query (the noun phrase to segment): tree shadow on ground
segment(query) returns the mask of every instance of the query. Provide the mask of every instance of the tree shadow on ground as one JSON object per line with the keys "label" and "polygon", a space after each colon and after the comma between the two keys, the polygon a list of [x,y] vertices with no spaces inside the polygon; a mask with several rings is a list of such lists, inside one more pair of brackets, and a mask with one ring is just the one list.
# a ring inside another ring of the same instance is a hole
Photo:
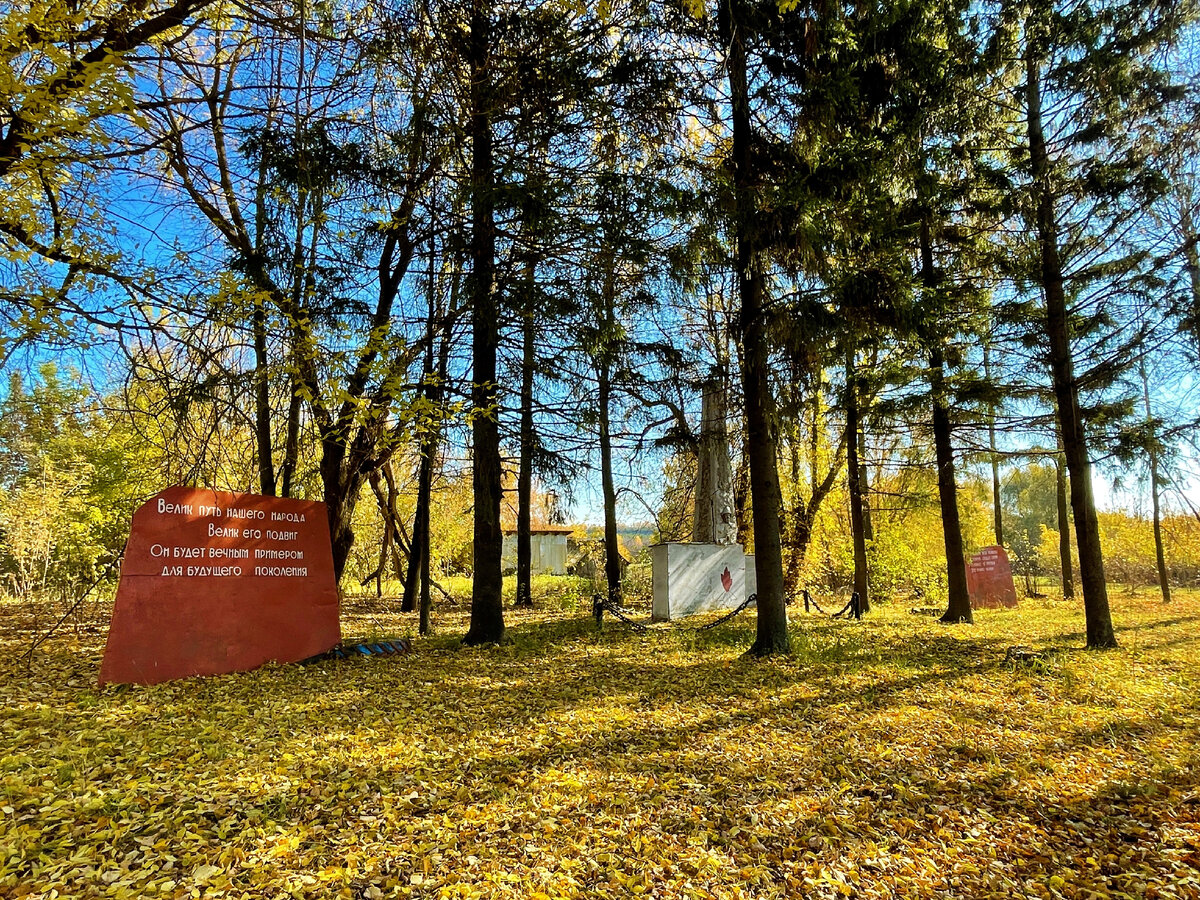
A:
{"label": "tree shadow on ground", "polygon": [[[700,835],[729,860],[730,872],[755,864],[750,839],[779,857],[798,852],[814,865],[840,866],[848,856],[918,857],[936,840],[960,841],[966,821],[986,839],[1004,837],[995,857],[1007,872],[1045,880],[1062,869],[1064,849],[1084,860],[1091,842],[1113,839],[1119,864],[1161,867],[1168,854],[1187,850],[1167,824],[1190,820],[1177,797],[1196,788],[1198,767],[1181,759],[1178,769],[1129,770],[1098,760],[1095,780],[1080,785],[1085,795],[1069,800],[1033,764],[1072,766],[1101,744],[1132,757],[1161,739],[1195,734],[1195,717],[1169,724],[1146,715],[1084,726],[1024,719],[1053,714],[1069,672],[1018,668],[1004,659],[1010,640],[939,628],[896,635],[869,623],[815,622],[796,632],[793,655],[763,662],[739,659],[735,651],[752,640],[752,620],[695,633],[596,631],[590,617],[578,614],[548,624],[523,623],[507,648],[419,650],[404,657],[327,662],[141,688],[104,689],[38,682],[29,705],[13,712],[12,759],[29,759],[34,781],[52,782],[66,815],[45,825],[47,846],[112,821],[126,822],[109,846],[119,856],[162,837],[163,820],[146,813],[171,807],[170,827],[197,834],[207,846],[259,846],[263,830],[299,834],[315,823],[323,830],[311,839],[330,860],[344,854],[382,804],[396,803],[417,834],[390,833],[392,846],[405,849],[440,822],[499,821],[513,812],[534,821],[560,808],[590,823],[605,815],[620,821],[627,839],[640,828],[635,812],[653,816],[667,837]],[[1001,685],[1001,693],[1037,689],[1011,723],[991,721],[992,694],[971,705],[979,685]],[[99,658],[47,650],[47,671],[85,673]],[[1087,875],[1090,890],[1117,889],[1119,873],[1101,864]],[[100,758],[109,777],[86,784],[69,771]],[[492,833],[458,838],[465,852],[490,853]],[[624,853],[624,848],[589,825],[578,840]],[[932,884],[964,897],[972,892],[939,871]],[[535,836],[521,841],[535,855],[553,846]],[[899,878],[885,859],[873,876]],[[965,842],[961,852],[972,859],[978,845]],[[632,808],[617,803],[627,790]]]}

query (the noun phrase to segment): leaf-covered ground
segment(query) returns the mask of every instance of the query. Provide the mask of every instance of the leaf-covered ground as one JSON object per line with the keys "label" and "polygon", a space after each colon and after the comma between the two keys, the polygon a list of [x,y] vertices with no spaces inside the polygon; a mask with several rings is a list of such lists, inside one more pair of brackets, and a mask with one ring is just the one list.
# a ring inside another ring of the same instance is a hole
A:
{"label": "leaf-covered ground", "polygon": [[[453,611],[439,618],[439,637],[417,640],[410,656],[282,667],[151,687],[94,687],[104,632],[68,630],[42,647],[28,673],[18,657],[29,641],[29,608],[0,604],[0,897],[680,897],[1200,897],[1200,595],[1182,593],[1171,606],[1118,590],[1113,597],[1120,651],[1083,652],[1082,616],[1075,604],[1026,600],[1018,611],[981,612],[975,627],[944,627],[894,606],[877,609],[861,624],[794,614],[793,656],[762,663],[739,658],[753,634],[753,612],[705,633],[661,625],[642,635],[612,623],[599,635],[585,609],[506,612],[514,641],[500,648],[456,649],[464,623]],[[412,626],[374,606],[347,610],[346,633],[405,634]],[[1022,664],[1005,659],[1015,644],[1060,651]]]}

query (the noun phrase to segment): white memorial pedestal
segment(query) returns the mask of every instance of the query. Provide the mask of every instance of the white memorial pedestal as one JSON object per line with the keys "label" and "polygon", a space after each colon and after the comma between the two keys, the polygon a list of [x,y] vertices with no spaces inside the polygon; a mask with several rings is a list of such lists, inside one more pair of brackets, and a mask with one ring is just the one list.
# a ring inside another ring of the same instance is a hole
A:
{"label": "white memorial pedestal", "polygon": [[653,582],[652,617],[654,621],[667,621],[707,611],[730,610],[740,606],[753,590],[747,586],[747,558],[740,544],[682,543],[664,543],[651,546]]}

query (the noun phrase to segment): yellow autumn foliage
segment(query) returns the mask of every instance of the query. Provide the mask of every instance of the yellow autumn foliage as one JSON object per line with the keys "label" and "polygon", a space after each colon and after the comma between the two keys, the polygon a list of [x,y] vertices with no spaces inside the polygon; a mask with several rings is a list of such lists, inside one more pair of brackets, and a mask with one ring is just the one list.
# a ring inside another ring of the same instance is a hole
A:
{"label": "yellow autumn foliage", "polygon": [[[76,621],[22,664],[39,611],[25,605],[0,605],[0,897],[134,898],[625,897],[691,898],[1194,897],[1200,894],[1200,595],[1186,591],[1168,608],[1150,591],[1113,596],[1120,651],[1084,653],[1078,605],[1028,600],[1017,610],[980,612],[976,626],[945,627],[890,605],[857,624],[793,612],[792,656],[761,663],[740,658],[753,636],[753,612],[706,632],[685,623],[636,632],[614,622],[598,633],[585,609],[563,609],[542,591],[535,611],[506,611],[513,641],[502,647],[459,649],[466,609],[439,606],[436,638],[418,640],[410,655],[283,667],[148,687],[95,688],[104,609]],[[413,627],[378,602],[343,610],[347,633],[397,634]],[[1041,655],[1014,662],[1013,646],[1026,644]]]}

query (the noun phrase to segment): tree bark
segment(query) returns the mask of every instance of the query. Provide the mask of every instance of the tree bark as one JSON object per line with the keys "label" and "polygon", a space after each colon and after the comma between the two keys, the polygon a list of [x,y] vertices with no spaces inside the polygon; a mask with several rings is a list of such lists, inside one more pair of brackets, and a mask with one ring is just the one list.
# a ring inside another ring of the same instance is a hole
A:
{"label": "tree bark", "polygon": [[1056,506],[1059,540],[1060,575],[1064,599],[1073,599],[1075,595],[1070,533],[1071,527],[1068,508],[1068,488],[1064,457],[1061,447],[1061,434],[1056,431],[1060,447],[1054,455],[1056,494]]}
{"label": "tree bark", "polygon": [[1147,437],[1151,487],[1152,507],[1152,524],[1155,547],[1157,572],[1160,589],[1164,603],[1170,603],[1171,598],[1168,572],[1162,535],[1159,487],[1159,449],[1155,424],[1152,412],[1148,379],[1144,356],[1139,361],[1139,373],[1142,380],[1144,408],[1148,432]]}
{"label": "tree bark", "polygon": [[[820,393],[820,376],[818,372],[812,405],[812,432],[810,440],[809,481],[810,492],[807,501],[798,500],[791,514],[790,553],[786,578],[787,589],[793,597],[798,584],[800,570],[804,562],[811,539],[816,516],[825,500],[834,488],[844,460],[847,444],[844,431],[833,453],[823,477],[819,475],[818,457],[820,453],[822,424]],[[799,481],[798,469],[793,469],[793,480]],[[798,468],[798,458],[795,462]]]}
{"label": "tree bark", "polygon": [[[418,489],[414,513],[413,532],[401,608],[401,612],[413,612],[417,607],[421,591],[423,573],[428,571],[427,558],[430,554],[430,511],[433,458],[436,448],[438,425],[431,425],[431,432],[421,433],[418,442],[419,463],[417,475]],[[435,408],[440,401],[441,380],[435,376],[434,340],[437,327],[436,292],[434,265],[434,254],[431,247],[426,284],[427,309],[425,334],[426,346],[419,394]],[[435,400],[434,391],[440,394]]]}
{"label": "tree bark", "polygon": [[854,349],[848,349],[846,359],[846,424],[847,476],[854,563],[853,589],[860,597],[860,609],[869,609],[869,580],[865,530],[857,435],[859,430],[858,392]]}
{"label": "tree bark", "polygon": [[[995,541],[998,546],[1004,546],[1004,540],[1001,486],[999,468],[999,456],[997,449],[995,423],[995,407],[989,400],[988,405],[988,428],[989,450],[992,479],[993,520]],[[983,349],[984,380],[990,383],[991,373],[989,348],[985,342]]]}
{"label": "tree bark", "polygon": [[1200,248],[1198,244],[1200,237],[1196,232],[1189,203],[1186,197],[1180,197],[1180,228],[1183,239],[1184,268],[1188,275],[1191,298],[1191,310],[1184,320],[1184,326],[1190,334],[1195,348],[1200,351]]}
{"label": "tree bark", "polygon": [[932,417],[937,466],[938,486],[945,550],[947,561],[948,607],[940,621],[951,623],[974,622],[967,585],[962,533],[958,509],[952,431],[944,384],[944,362],[940,347],[930,351],[930,375],[933,412]]}
{"label": "tree bark", "polygon": [[1027,123],[1032,177],[1037,204],[1036,228],[1040,252],[1040,278],[1046,305],[1046,327],[1053,384],[1062,435],[1062,443],[1070,479],[1071,506],[1075,517],[1076,541],[1079,556],[1088,649],[1103,649],[1117,647],[1107,593],[1097,514],[1092,490],[1091,469],[1084,424],[1080,413],[1078,384],[1075,379],[1063,271],[1059,253],[1059,237],[1052,184],[1051,165],[1044,138],[1041,107],[1040,64],[1031,42],[1026,51]]}
{"label": "tree bark", "polygon": [[515,607],[532,607],[532,554],[531,541],[532,459],[534,447],[533,394],[535,363],[535,308],[534,297],[536,266],[533,262],[528,262],[525,278],[525,300],[522,320],[522,355],[520,401],[519,449],[517,531],[517,559]]}
{"label": "tree bark", "polygon": [[610,342],[616,329],[616,265],[610,248],[604,247],[603,282],[601,290],[600,331],[595,359],[598,390],[598,431],[604,514],[605,578],[609,600],[619,604],[622,596],[622,561],[619,549],[611,429],[611,418],[613,349]]}
{"label": "tree bark", "polygon": [[738,462],[736,477],[734,481],[734,492],[735,514],[737,525],[736,542],[748,548],[752,533],[751,523],[750,482],[748,456],[743,447],[743,452]]}
{"label": "tree bark", "polygon": [[993,520],[995,541],[998,546],[1004,546],[1003,517],[1001,495],[1001,486],[999,470],[999,458],[996,449],[994,424],[989,424],[989,445],[991,453],[992,486],[993,500]]}
{"label": "tree bark", "polygon": [[416,510],[415,508],[409,563],[405,586],[405,595],[402,611],[411,611],[419,607],[420,624],[419,629],[420,634],[429,634],[431,609],[426,605],[429,601],[429,576],[431,560],[431,513],[432,485],[439,440],[435,432],[423,436],[420,442],[420,460],[418,468]]}
{"label": "tree bark", "polygon": [[377,597],[382,597],[382,582],[390,552],[396,542],[394,533],[395,525],[387,507],[388,501],[380,485],[381,477],[377,470],[370,474],[368,481],[371,488],[376,497],[378,507],[384,523],[384,533],[379,545],[379,552],[377,568],[362,581],[363,586],[370,580],[375,580]]}
{"label": "tree bark", "polygon": [[301,396],[297,388],[296,378],[292,377],[289,382],[290,387],[284,453],[280,474],[280,497],[294,497],[294,480],[299,460]]}
{"label": "tree bark", "polygon": [[499,312],[495,288],[494,170],[491,127],[492,101],[490,56],[492,10],[490,0],[473,0],[469,44],[469,66],[471,81],[471,111],[469,128],[472,145],[471,176],[472,218],[471,256],[472,262],[472,354],[473,362],[472,411],[473,489],[474,505],[472,598],[470,627],[462,642],[467,645],[501,642],[505,635],[502,600],[502,536],[501,523],[502,467],[500,451],[496,375],[499,338]]}
{"label": "tree bark", "polygon": [[421,486],[426,475],[426,461],[423,452],[418,464],[417,480],[418,484],[418,494],[415,506],[412,530],[411,546],[405,576],[401,612],[412,612],[416,610],[420,591],[420,580],[423,558],[428,552],[427,542],[428,532],[428,497],[422,498]]}
{"label": "tree bark", "polygon": [[[419,620],[419,634],[426,635],[432,633],[431,616],[432,607],[431,594],[431,508],[433,479],[437,468],[442,434],[442,427],[440,423],[425,435],[421,448],[422,457],[418,483],[418,506],[424,508],[425,512],[421,520],[424,533],[422,537],[424,551],[421,557]],[[444,404],[452,336],[448,327],[442,332],[434,380],[428,387],[428,396],[433,407],[441,413]],[[451,284],[450,310],[458,310],[458,281],[457,273]],[[429,315],[431,322],[435,315],[434,299],[432,287],[429,297]],[[433,273],[431,267],[430,278],[432,284]]]}
{"label": "tree bark", "polygon": [[790,481],[795,486],[793,506],[789,509],[785,508],[787,519],[784,537],[784,588],[786,597],[793,598],[798,590],[800,569],[803,561],[801,541],[805,550],[810,539],[811,527],[804,529],[801,519],[805,505],[799,495],[800,473],[799,433],[794,433],[789,441]]}
{"label": "tree bark", "polygon": [[258,466],[260,492],[266,496],[276,496],[276,481],[273,456],[272,425],[272,415],[269,392],[269,364],[267,350],[267,323],[265,301],[261,296],[255,296],[252,318],[253,344],[255,361],[254,378],[256,451]]}
{"label": "tree bark", "polygon": [[[428,635],[432,632],[431,617],[432,606],[431,595],[431,555],[429,525],[429,516],[427,512],[424,521],[425,528],[424,543],[424,551],[421,556],[421,582],[418,631],[420,635]],[[424,492],[426,509],[429,509],[429,496],[432,477],[432,461],[429,464],[430,478],[421,483],[420,490]]]}
{"label": "tree bark", "polygon": [[864,539],[868,544],[875,539],[872,514],[870,504],[870,488],[866,458],[865,413],[861,406],[862,397],[856,390],[856,401],[858,405],[857,452],[858,478],[859,495],[861,499]]}
{"label": "tree bark", "polygon": [[1159,468],[1157,452],[1151,454],[1150,463],[1152,491],[1153,523],[1153,534],[1155,544],[1157,573],[1164,605],[1171,602],[1171,594],[1162,531],[1159,489],[1158,481],[1159,477]]}
{"label": "tree bark", "polygon": [[776,446],[771,420],[773,403],[769,375],[769,344],[763,278],[758,265],[755,231],[754,173],[751,152],[753,138],[748,91],[745,30],[737,14],[740,9],[740,0],[726,0],[720,6],[720,22],[728,72],[733,133],[732,156],[734,179],[736,262],[740,307],[738,324],[743,352],[742,381],[747,430],[747,453],[753,511],[754,544],[757,581],[757,638],[748,652],[759,657],[790,650],[785,602],[779,515],[781,503]]}
{"label": "tree bark", "polygon": [[612,468],[612,447],[610,427],[611,378],[608,361],[601,361],[598,366],[598,403],[600,457],[604,513],[605,574],[608,597],[613,603],[620,603],[622,594],[621,579],[621,561],[617,527],[616,494]]}
{"label": "tree bark", "polygon": [[804,562],[811,539],[815,519],[822,505],[835,486],[843,464],[847,447],[844,433],[834,449],[822,477],[820,473],[819,460],[824,430],[821,396],[822,377],[819,371],[815,374],[811,407],[811,426],[809,450],[809,496],[806,502],[799,503],[793,515],[795,529],[792,538],[793,551],[798,558],[797,568]]}
{"label": "tree bark", "polygon": [[431,486],[433,471],[433,454],[435,450],[430,440],[424,438],[421,442],[421,457],[418,467],[418,480],[416,507],[414,513],[413,529],[402,611],[411,612],[417,609],[422,589],[422,575],[429,569],[430,543]]}
{"label": "tree bark", "polygon": [[[947,569],[948,607],[940,621],[948,623],[974,623],[967,583],[962,533],[958,507],[952,427],[944,383],[944,360],[939,338],[935,335],[931,338],[929,351],[932,416],[938,487]],[[937,288],[937,277],[934,264],[931,228],[928,217],[923,217],[920,228],[920,241],[922,281],[925,288],[931,290]]]}
{"label": "tree bark", "polygon": [[[365,478],[360,472],[343,473],[344,448],[325,446],[321,460],[320,469],[330,531],[335,581],[340,584],[355,537],[352,525],[354,512]],[[328,445],[332,441],[322,440],[323,445]]]}
{"label": "tree bark", "polygon": [[390,559],[395,577],[402,577],[404,570],[400,557],[401,547],[411,556],[413,550],[405,545],[402,537],[403,531],[397,510],[397,493],[390,462],[372,470],[368,478],[368,482],[376,498],[378,507],[385,524],[384,536],[380,544],[379,560],[376,570],[367,576],[361,583],[365,584],[373,578],[377,583],[377,597],[382,595],[382,580]]}

